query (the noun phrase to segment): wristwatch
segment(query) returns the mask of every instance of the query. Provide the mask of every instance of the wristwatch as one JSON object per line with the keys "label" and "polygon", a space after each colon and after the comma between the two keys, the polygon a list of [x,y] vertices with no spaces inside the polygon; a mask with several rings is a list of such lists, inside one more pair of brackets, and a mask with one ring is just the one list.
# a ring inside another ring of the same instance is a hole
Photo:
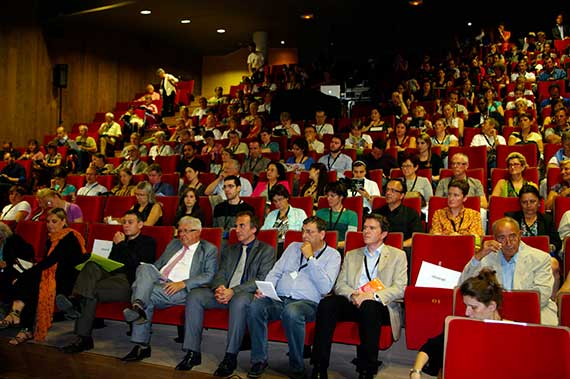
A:
{"label": "wristwatch", "polygon": [[307,261],[311,261],[309,260],[315,259],[314,255],[310,256],[308,259],[307,257]]}

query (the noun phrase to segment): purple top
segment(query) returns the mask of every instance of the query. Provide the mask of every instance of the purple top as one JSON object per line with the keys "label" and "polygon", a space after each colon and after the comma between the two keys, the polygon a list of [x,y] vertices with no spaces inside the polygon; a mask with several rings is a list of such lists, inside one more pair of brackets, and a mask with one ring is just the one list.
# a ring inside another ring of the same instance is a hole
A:
{"label": "purple top", "polygon": [[81,218],[82,220],[83,216],[82,211],[78,205],[73,203],[66,203],[69,204],[66,208],[67,217],[67,221],[70,223],[75,222],[74,220]]}

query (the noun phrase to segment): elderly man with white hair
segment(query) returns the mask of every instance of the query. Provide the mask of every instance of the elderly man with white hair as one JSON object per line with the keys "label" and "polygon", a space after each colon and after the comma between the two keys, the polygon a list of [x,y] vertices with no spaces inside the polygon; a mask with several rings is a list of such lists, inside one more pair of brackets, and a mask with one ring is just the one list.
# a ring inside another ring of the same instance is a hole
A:
{"label": "elderly man with white hair", "polygon": [[105,114],[105,122],[101,124],[101,125],[98,131],[100,142],[100,152],[107,156],[114,156],[114,150],[117,142],[122,136],[121,128],[119,124],[114,121],[114,114],[110,112]]}

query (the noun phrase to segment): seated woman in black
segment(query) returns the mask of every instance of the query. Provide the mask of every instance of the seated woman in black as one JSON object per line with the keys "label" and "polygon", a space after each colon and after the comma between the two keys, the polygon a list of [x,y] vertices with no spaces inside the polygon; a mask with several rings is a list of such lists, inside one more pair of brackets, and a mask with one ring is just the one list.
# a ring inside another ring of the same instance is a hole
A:
{"label": "seated woman in black", "polygon": [[143,181],[138,183],[135,189],[136,202],[131,209],[139,213],[140,214],[145,226],[158,226],[162,225],[163,210],[161,205],[157,200],[151,184],[147,181]]}

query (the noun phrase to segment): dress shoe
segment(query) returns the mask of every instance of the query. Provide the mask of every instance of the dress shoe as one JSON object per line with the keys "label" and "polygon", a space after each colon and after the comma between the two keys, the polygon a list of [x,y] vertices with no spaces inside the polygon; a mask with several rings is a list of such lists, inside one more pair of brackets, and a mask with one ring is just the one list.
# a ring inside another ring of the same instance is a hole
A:
{"label": "dress shoe", "polygon": [[237,367],[237,354],[226,353],[223,359],[216,370],[213,375],[219,377],[226,377],[231,375]]}
{"label": "dress shoe", "polygon": [[175,368],[175,370],[186,371],[191,370],[193,367],[201,364],[201,353],[193,351],[188,351],[183,359],[179,362]]}
{"label": "dress shoe", "polygon": [[130,323],[141,324],[143,324],[147,322],[146,312],[139,305],[135,304],[133,304],[130,308],[126,308],[123,310],[123,314],[126,321]]}
{"label": "dress shoe", "polygon": [[75,340],[70,344],[61,348],[64,353],[71,354],[79,353],[85,351],[91,350],[94,346],[92,337],[88,336],[77,336]]}
{"label": "dress shoe", "polygon": [[328,379],[328,373],[326,369],[322,369],[317,367],[314,367],[312,371],[311,378],[312,379]]}
{"label": "dress shoe", "polygon": [[143,347],[140,345],[136,345],[127,355],[120,359],[125,362],[131,362],[140,361],[151,356],[151,346]]}
{"label": "dress shoe", "polygon": [[256,379],[262,376],[268,366],[268,365],[267,361],[261,361],[263,362],[258,362],[254,363],[250,369],[247,374],[248,378],[252,379]]}
{"label": "dress shoe", "polygon": [[68,320],[75,320],[81,317],[81,310],[79,302],[77,298],[71,298],[66,296],[62,294],[58,294],[55,299],[57,307],[60,311],[64,312],[64,317]]}

